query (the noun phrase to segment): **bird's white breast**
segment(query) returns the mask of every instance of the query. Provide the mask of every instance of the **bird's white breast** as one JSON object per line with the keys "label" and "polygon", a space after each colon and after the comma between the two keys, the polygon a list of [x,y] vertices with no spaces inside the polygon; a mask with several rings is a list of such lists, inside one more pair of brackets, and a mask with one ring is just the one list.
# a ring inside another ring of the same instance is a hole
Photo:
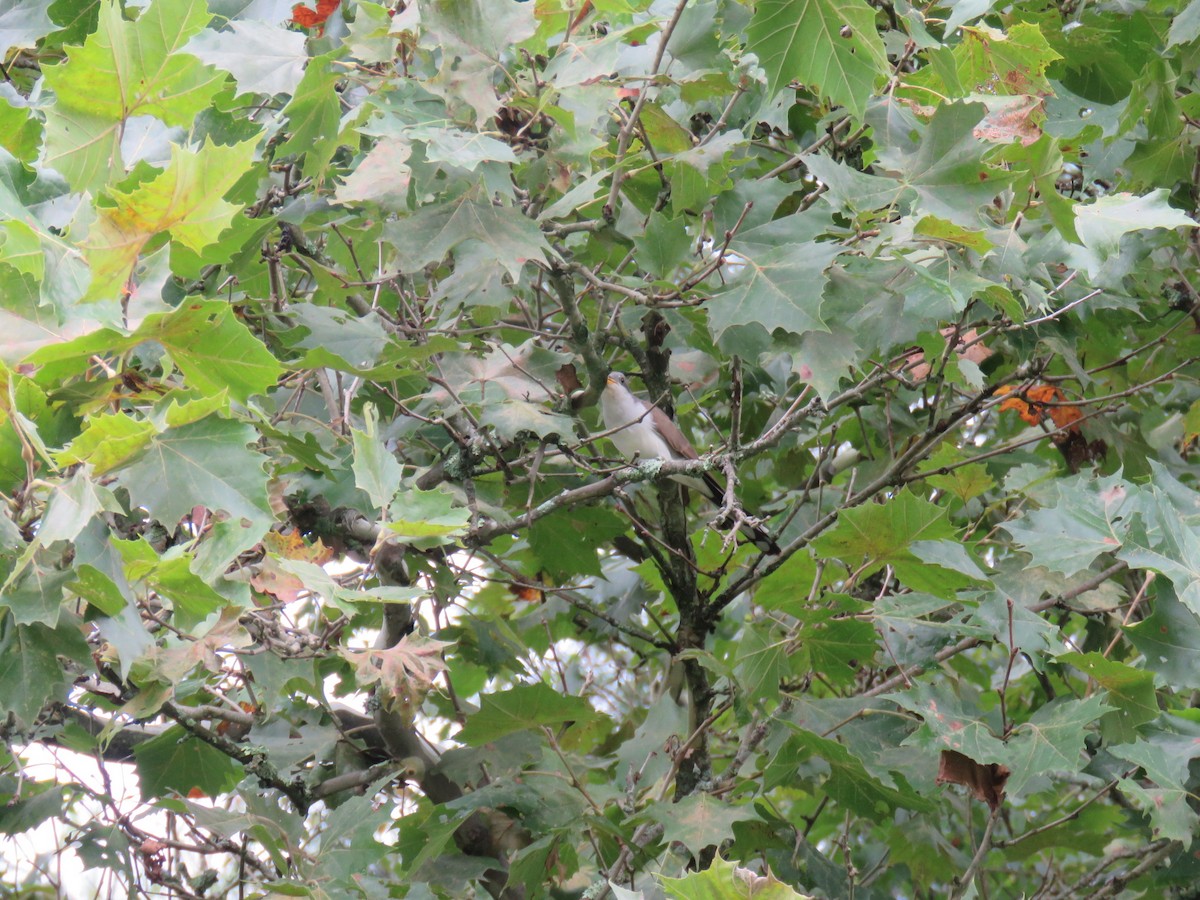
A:
{"label": "bird's white breast", "polygon": [[643,460],[656,459],[670,459],[674,456],[666,442],[658,433],[646,406],[630,394],[609,386],[602,392],[600,400],[601,412],[606,428],[610,430],[621,428],[609,435],[620,453],[627,458],[637,457]]}

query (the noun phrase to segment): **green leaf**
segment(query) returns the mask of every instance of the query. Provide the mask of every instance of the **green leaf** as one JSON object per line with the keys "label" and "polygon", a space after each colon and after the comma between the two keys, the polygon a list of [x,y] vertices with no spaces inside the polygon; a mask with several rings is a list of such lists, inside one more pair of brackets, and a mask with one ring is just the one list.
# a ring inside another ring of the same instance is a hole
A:
{"label": "green leaf", "polygon": [[725,287],[715,292],[708,306],[710,326],[718,339],[730,327],[756,325],[769,333],[778,328],[797,335],[810,331],[828,332],[829,328],[820,316],[823,273],[844,248],[835,243],[814,241],[813,231],[820,226],[796,216],[766,224],[742,233],[730,246],[737,256],[730,259],[737,267],[737,273]]}
{"label": "green leaf", "polygon": [[947,520],[945,510],[905,489],[885,504],[866,504],[843,512],[836,525],[815,540],[813,546],[820,555],[840,559],[853,569],[862,569],[861,575],[866,576],[887,564],[913,559],[908,547],[915,541],[936,541],[954,536],[954,530]]}
{"label": "green leaf", "polygon": [[925,216],[914,225],[914,233],[921,234],[936,240],[965,247],[979,253],[985,253],[993,247],[982,231],[963,228],[936,216]]}
{"label": "green leaf", "polygon": [[1014,796],[1020,796],[1028,785],[1036,779],[1053,774],[1075,774],[1087,764],[1087,758],[1083,752],[1087,729],[1105,714],[1108,708],[1102,697],[1094,696],[1084,700],[1058,700],[1041,707],[1029,720],[1018,725],[1008,742],[1006,758],[1002,761],[1008,765],[1012,773],[1007,785],[1009,793]]}
{"label": "green leaf", "polygon": [[1102,727],[1107,738],[1116,744],[1137,740],[1137,727],[1158,718],[1160,711],[1155,691],[1154,674],[1108,659],[1098,652],[1084,653],[1069,653],[1061,655],[1057,659],[1078,669],[1107,690],[1107,701],[1116,709],[1102,720]]}
{"label": "green leaf", "polygon": [[161,343],[190,385],[213,397],[226,391],[237,402],[246,403],[252,395],[264,393],[275,384],[283,369],[274,357],[237,317],[233,309],[222,301],[196,301],[185,302],[172,314],[147,320],[136,336],[153,338]]}
{"label": "green leaf", "polygon": [[339,128],[341,111],[336,88],[341,76],[332,64],[338,53],[333,52],[310,59],[303,76],[284,112],[288,119],[291,136],[276,150],[277,156],[294,155],[303,158],[303,171],[306,177],[323,179],[331,160],[341,143]]}
{"label": "green leaf", "polygon": [[310,878],[328,883],[352,883],[377,864],[389,851],[389,847],[376,838],[377,831],[391,822],[391,811],[386,804],[375,804],[373,794],[387,782],[385,778],[374,789],[349,799],[330,812],[324,823],[321,839],[321,852],[313,856],[310,866]]}
{"label": "green leaf", "polygon": [[450,543],[453,536],[463,533],[470,521],[470,512],[450,493],[438,490],[405,489],[398,492],[389,507],[393,512],[387,526],[396,538],[404,540],[434,539],[434,543]]}
{"label": "green leaf", "polygon": [[196,152],[171,145],[171,164],[165,170],[126,193],[115,189],[110,192],[116,205],[99,209],[99,217],[82,246],[92,273],[92,281],[85,299],[113,299],[132,276],[134,266],[145,245],[158,234],[169,231],[173,240],[198,253],[217,241],[222,231],[230,225],[239,207],[221,199],[251,165],[257,138],[240,144],[222,147],[207,141]]}
{"label": "green leaf", "polygon": [[444,205],[428,205],[416,214],[385,225],[385,234],[397,251],[401,268],[407,271],[416,271],[429,264],[442,262],[448,254],[465,241],[474,240],[486,245],[494,263],[503,267],[516,279],[527,261],[543,259],[549,250],[543,235],[535,222],[512,207],[480,203],[464,198]]}
{"label": "green leaf", "polygon": [[1056,502],[1003,526],[1032,556],[1033,564],[1069,575],[1087,568],[1102,553],[1118,551],[1121,547],[1130,516],[1138,507],[1139,491],[1116,475],[1095,481],[1090,475],[1081,474],[1055,484]]}
{"label": "green leaf", "polygon": [[421,10],[421,18],[426,34],[436,38],[443,52],[442,67],[436,79],[427,83],[428,87],[441,93],[451,102],[465,103],[473,109],[475,122],[478,126],[494,114],[500,103],[492,83],[497,66],[514,52],[516,45],[532,36],[537,28],[533,8],[516,0],[434,0]]}
{"label": "green leaf", "polygon": [[66,466],[89,462],[94,474],[103,474],[128,462],[146,447],[157,431],[152,423],[123,414],[96,416],[87,420],[83,433],[55,455],[57,465]]}
{"label": "green leaf", "polygon": [[239,93],[292,94],[301,80],[308,57],[305,35],[266,22],[253,20],[230,22],[226,31],[201,30],[180,51],[194,55],[209,65],[231,74],[237,83]]}
{"label": "green leaf", "polygon": [[[801,894],[777,879],[769,872],[763,876],[753,870],[738,867],[732,862],[724,860],[718,853],[709,868],[703,871],[691,873],[681,878],[659,877],[665,894],[671,900],[741,900],[750,896],[757,900],[811,900],[810,895]],[[642,894],[630,895],[618,900],[629,900]]]}
{"label": "green leaf", "polygon": [[[1197,736],[1191,727],[1192,734],[1178,735],[1164,733],[1152,743],[1142,741],[1112,748],[1113,755],[1141,767],[1137,777],[1122,779],[1119,789],[1128,793],[1150,818],[1157,834],[1168,839],[1190,843],[1193,839],[1196,825],[1200,818],[1191,807],[1192,793],[1188,788],[1188,764],[1196,756]],[[1150,787],[1147,780],[1157,786]]]}
{"label": "green leaf", "polygon": [[690,249],[691,239],[686,229],[686,224],[682,217],[674,219],[669,219],[655,211],[648,219],[644,235],[634,237],[633,242],[638,251],[638,264],[656,277],[666,278],[684,261]]}
{"label": "green leaf", "polygon": [[173,620],[182,628],[192,630],[218,610],[225,606],[229,601],[191,571],[191,554],[177,554],[157,561],[153,570],[144,576],[146,583],[160,596],[170,601],[174,612]]}
{"label": "green leaf", "polygon": [[921,136],[919,145],[915,150],[899,148],[888,155],[887,162],[898,169],[901,183],[910,187],[918,194],[917,208],[936,217],[968,229],[977,229],[981,222],[980,210],[1014,179],[1014,174],[985,164],[983,157],[989,146],[976,136],[976,129],[987,110],[979,103],[940,104]]}
{"label": "green leaf", "polygon": [[0,708],[6,715],[12,713],[25,728],[32,728],[42,707],[51,700],[65,701],[70,686],[63,666],[57,658],[61,655],[80,663],[90,661],[90,651],[79,632],[77,623],[62,623],[55,629],[40,623],[17,625],[12,617],[0,612]]}
{"label": "green leaf", "polygon": [[71,591],[108,617],[118,616],[128,605],[129,599],[113,579],[93,566],[84,564],[75,570],[76,580],[65,586]]}
{"label": "green leaf", "polygon": [[7,97],[0,96],[0,147],[25,164],[30,164],[38,157],[42,141],[42,125],[29,108],[13,105]]}
{"label": "green leaf", "polygon": [[1200,540],[1194,527],[1184,521],[1179,510],[1175,509],[1158,487],[1152,487],[1151,512],[1134,518],[1125,544],[1116,555],[1135,569],[1149,569],[1162,574],[1171,580],[1180,601],[1194,612],[1200,615]]}
{"label": "green leaf", "polygon": [[1054,61],[1062,58],[1047,42],[1037,24],[1018,21],[1005,32],[983,25],[963,30],[963,41],[953,49],[957,69],[957,81],[965,95],[969,94],[1046,96],[1053,91],[1045,75],[1046,68]]}
{"label": "green leaf", "polygon": [[1200,675],[1194,663],[1200,653],[1200,615],[1179,601],[1173,588],[1159,580],[1154,585],[1155,597],[1151,614],[1142,621],[1125,627],[1125,634],[1144,657],[1147,668],[1164,678],[1169,685],[1177,690],[1190,690],[1200,687]]}
{"label": "green leaf", "polygon": [[857,118],[862,118],[868,99],[888,68],[885,48],[875,29],[875,10],[860,0],[759,0],[747,29],[750,50],[757,54],[767,74],[769,91],[775,92],[794,79],[815,86],[817,92],[846,107]]}
{"label": "green leaf", "polygon": [[1085,247],[1093,251],[1101,262],[1119,253],[1122,236],[1131,232],[1157,228],[1196,227],[1196,223],[1181,211],[1168,206],[1168,191],[1157,189],[1143,196],[1121,193],[1103,196],[1088,204],[1080,204],[1075,207],[1076,230]]}
{"label": "green leaf", "polygon": [[780,692],[780,682],[785,670],[787,650],[785,641],[775,640],[766,624],[748,623],[742,632],[737,647],[735,671],[745,692],[747,701],[752,704],[764,701],[771,703],[778,700]]}
{"label": "green leaf", "polygon": [[160,735],[138,745],[134,750],[135,764],[142,790],[146,796],[159,797],[174,793],[187,798],[194,789],[211,798],[232,790],[242,776],[242,767],[223,752],[188,734],[182,727],[172,726]]}
{"label": "green leaf", "polygon": [[894,812],[897,808],[928,809],[930,804],[905,786],[901,789],[883,784],[869,773],[860,759],[839,743],[786,723],[796,731],[789,739],[796,744],[802,759],[813,758],[819,769],[827,773],[822,788],[831,799],[857,814],[868,818]]}
{"label": "green leaf", "polygon": [[155,437],[142,457],[119,473],[118,482],[126,487],[133,503],[148,510],[151,515],[171,529],[198,505],[217,512],[221,521],[257,540],[274,519],[267,497],[267,480],[264,470],[265,457],[247,447],[258,439],[255,430],[249,425],[209,417],[200,421],[169,430]]}
{"label": "green leaf", "polygon": [[610,510],[598,507],[578,507],[557,511],[538,520],[529,529],[529,541],[542,569],[556,580],[567,581],[577,574],[600,576],[602,572],[599,555],[607,551],[611,540],[627,530],[628,522]]}
{"label": "green leaf", "polygon": [[443,162],[470,171],[475,171],[482,162],[516,163],[518,158],[507,144],[490,136],[454,129],[436,129],[429,133],[424,156],[430,162]]}
{"label": "green leaf", "polygon": [[896,203],[904,189],[903,185],[893,179],[865,173],[821,154],[806,154],[803,162],[808,170],[828,188],[821,196],[822,201],[831,205],[838,210],[854,214],[889,208]]}
{"label": "green leaf", "polygon": [[25,48],[34,46],[38,40],[54,29],[54,25],[48,14],[48,10],[54,0],[0,0],[0,58],[7,59],[9,50],[15,47]]}
{"label": "green leaf", "polygon": [[801,646],[809,655],[813,672],[821,673],[831,684],[848,686],[853,683],[862,666],[871,664],[878,651],[878,636],[871,622],[849,617],[831,617],[823,621],[807,623],[800,633]]}
{"label": "green leaf", "polygon": [[378,434],[378,416],[374,407],[369,405],[364,409],[365,430],[352,429],[351,433],[354,449],[354,462],[355,484],[370,497],[372,504],[386,513],[402,477],[403,471],[401,466],[387,449]]}
{"label": "green leaf", "polygon": [[904,744],[925,748],[933,758],[941,750],[951,750],[961,753],[982,764],[1007,762],[1008,751],[989,722],[977,715],[968,698],[961,698],[937,689],[934,685],[923,681],[915,684],[908,690],[888,695],[889,700],[921,717],[923,724]]}
{"label": "green leaf", "polygon": [[560,726],[566,724],[585,724],[600,717],[583,698],[562,695],[544,684],[538,683],[490,693],[481,698],[480,709],[468,719],[467,723],[457,736],[458,741],[471,746],[481,746],[509,734],[542,726]]}
{"label": "green leaf", "polygon": [[1177,13],[1172,21],[1168,35],[1167,47],[1171,47],[1181,44],[1190,43],[1200,36],[1200,2],[1196,0],[1190,0],[1187,6],[1181,11]]}
{"label": "green leaf", "polygon": [[290,316],[297,326],[296,334],[306,333],[294,345],[308,351],[303,358],[290,364],[294,368],[330,367],[345,371],[366,375],[388,350],[404,358],[403,350],[410,349],[419,354],[457,348],[457,343],[448,341],[440,348],[433,342],[417,347],[410,345],[406,347],[390,341],[382,328],[380,320],[374,316],[360,317],[332,307],[317,306],[309,303],[295,303],[290,306]]}
{"label": "green leaf", "polygon": [[69,49],[66,62],[44,67],[46,83],[58,98],[46,115],[46,162],[64,174],[75,191],[94,191],[124,172],[120,147],[122,127],[133,116],[154,116],[169,126],[190,127],[197,114],[208,105],[223,79],[180,49],[209,22],[209,14],[204,0],[153,3],[132,22],[126,21],[116,0],[101,0],[98,27],[82,46]]}
{"label": "green leaf", "polygon": [[360,0],[355,6],[355,20],[350,26],[347,44],[352,54],[360,61],[367,64],[390,63],[396,55],[396,38],[391,32],[392,9],[381,4],[372,3],[367,0]]}
{"label": "green leaf", "polygon": [[698,854],[708,846],[717,846],[731,837],[734,822],[759,819],[758,815],[748,807],[731,804],[704,793],[697,793],[674,803],[658,803],[648,811],[648,817],[664,826],[663,839],[670,842],[678,841],[694,854]]}

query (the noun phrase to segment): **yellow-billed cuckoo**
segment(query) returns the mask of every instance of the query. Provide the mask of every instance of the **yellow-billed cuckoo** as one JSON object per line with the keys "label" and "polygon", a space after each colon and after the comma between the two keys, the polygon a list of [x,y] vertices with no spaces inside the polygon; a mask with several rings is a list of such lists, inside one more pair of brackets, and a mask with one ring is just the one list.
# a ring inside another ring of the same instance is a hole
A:
{"label": "yellow-billed cuckoo", "polygon": [[[677,425],[664,411],[633,394],[629,387],[626,375],[619,372],[611,372],[600,398],[601,412],[606,428],[613,432],[609,435],[622,455],[628,459],[696,460],[700,457]],[[719,507],[724,501],[725,486],[707,471],[697,475],[680,474],[669,476],[675,481],[695,490]],[[780,549],[769,533],[760,527],[744,522],[740,530],[758,549],[766,553],[777,554]]]}

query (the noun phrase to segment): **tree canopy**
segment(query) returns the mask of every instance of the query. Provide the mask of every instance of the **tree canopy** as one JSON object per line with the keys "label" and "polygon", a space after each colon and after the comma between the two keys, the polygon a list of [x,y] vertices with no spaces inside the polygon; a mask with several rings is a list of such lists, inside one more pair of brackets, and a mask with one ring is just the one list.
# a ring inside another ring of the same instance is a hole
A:
{"label": "tree canopy", "polygon": [[[12,890],[196,897],[792,898],[1193,896],[1200,785],[1200,242],[1200,0],[906,2],[902,0],[318,0],[0,0],[0,835],[0,876]],[[622,460],[596,405],[611,370],[682,427],[699,460]],[[732,488],[708,504],[665,476],[709,473]],[[780,547],[739,539],[761,526]]]}

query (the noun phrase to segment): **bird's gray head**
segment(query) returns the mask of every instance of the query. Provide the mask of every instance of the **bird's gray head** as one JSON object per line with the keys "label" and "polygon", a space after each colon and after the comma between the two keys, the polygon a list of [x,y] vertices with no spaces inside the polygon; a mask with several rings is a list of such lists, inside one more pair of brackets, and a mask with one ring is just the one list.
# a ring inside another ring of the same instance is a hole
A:
{"label": "bird's gray head", "polygon": [[626,374],[618,371],[611,371],[607,378],[607,383],[621,389],[628,390],[628,379]]}

